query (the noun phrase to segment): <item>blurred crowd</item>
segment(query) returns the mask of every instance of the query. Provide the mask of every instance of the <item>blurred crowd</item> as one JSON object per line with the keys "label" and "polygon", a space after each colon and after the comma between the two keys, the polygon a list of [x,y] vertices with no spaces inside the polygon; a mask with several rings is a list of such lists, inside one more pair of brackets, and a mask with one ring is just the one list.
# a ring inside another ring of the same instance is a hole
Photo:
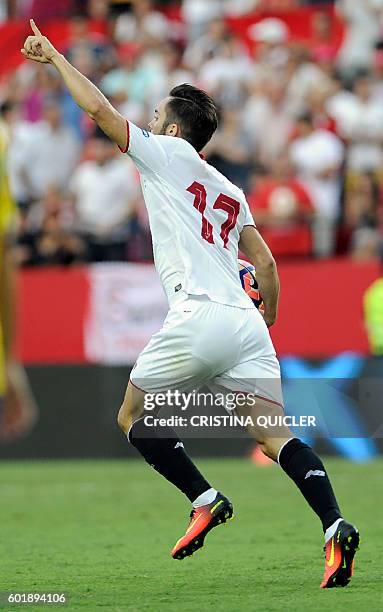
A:
{"label": "blurred crowd", "polygon": [[[205,88],[215,99],[219,107],[220,127],[204,152],[206,159],[245,191],[257,225],[279,261],[283,258],[346,255],[361,260],[378,257],[382,249],[383,121],[383,0],[337,0],[335,10],[344,18],[345,32],[340,49],[334,44],[333,15],[322,3],[275,0],[266,3],[275,9],[277,17],[263,19],[249,28],[250,44],[232,32],[227,16],[245,14],[263,5],[262,0],[184,0],[181,4],[182,21],[169,20],[161,5],[178,4],[139,0],[129,3],[94,0],[79,3],[74,0],[16,0],[8,3],[8,15],[42,18],[66,15],[70,21],[70,37],[64,52],[67,58],[99,87],[125,117],[145,128],[152,117],[154,106],[175,85],[186,82]],[[148,223],[137,173],[130,159],[119,151],[74,104],[52,67],[24,63],[0,85],[1,119],[9,134],[8,167],[12,191],[20,211],[18,258],[21,265],[67,264],[81,261],[150,260],[152,256]],[[321,5],[312,15],[310,45],[295,41],[284,21],[278,17],[278,9],[303,5]],[[93,21],[106,22],[105,35],[90,26]]]}

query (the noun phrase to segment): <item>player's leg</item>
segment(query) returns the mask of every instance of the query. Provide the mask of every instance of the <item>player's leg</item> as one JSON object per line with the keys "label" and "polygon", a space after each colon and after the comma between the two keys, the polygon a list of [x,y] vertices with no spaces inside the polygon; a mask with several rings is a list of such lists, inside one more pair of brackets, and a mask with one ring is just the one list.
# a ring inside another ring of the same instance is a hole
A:
{"label": "player's leg", "polygon": [[145,423],[144,412],[144,402],[145,392],[133,385],[130,380],[127,388],[124,400],[118,414],[118,424],[128,438],[131,443],[151,466],[187,496],[189,500],[193,503],[201,496],[209,501],[213,501],[217,493],[204,478],[185,452],[184,445],[179,438],[174,429],[168,426],[154,427]]}
{"label": "player's leg", "polygon": [[250,415],[254,424],[249,430],[251,434],[260,446],[264,454],[279,464],[282,468],[296,484],[311,507],[321,520],[324,532],[342,517],[328,476],[321,460],[310,447],[296,438],[289,428],[285,425],[270,427],[257,426],[257,418],[261,415],[273,423],[277,421],[278,417],[284,417],[284,412],[282,406],[270,400],[259,398],[257,403],[236,408],[239,414]]}
{"label": "player's leg", "polygon": [[309,446],[294,436],[290,429],[285,426],[269,428],[256,426],[256,416],[272,417],[270,422],[276,422],[274,417],[282,417],[284,413],[282,406],[265,399],[259,399],[255,405],[241,407],[237,409],[240,414],[251,415],[254,425],[249,430],[266,455],[278,463],[285,472],[295,483],[308,503],[321,520],[325,537],[326,559],[325,572],[321,587],[328,588],[335,586],[344,586],[348,584],[353,572],[353,559],[359,543],[359,534],[355,527],[343,519],[327,472],[320,458]]}
{"label": "player's leg", "polygon": [[145,393],[133,385],[130,380],[125,396],[124,401],[119,411],[118,418],[119,425],[131,442],[151,466],[187,496],[192,504],[192,508],[189,525],[184,536],[178,540],[172,551],[173,558],[181,560],[190,555],[203,546],[205,536],[213,527],[224,522],[232,516],[233,510],[229,500],[209,484],[188,456],[183,444],[173,428],[166,426],[156,428],[145,424],[144,411],[144,401]]}
{"label": "player's leg", "polygon": [[327,561],[322,587],[343,586],[348,583],[352,573],[353,557],[359,541],[359,534],[354,527],[343,520],[328,474],[321,460],[308,445],[297,439],[287,426],[267,428],[257,427],[256,420],[259,416],[273,417],[269,422],[274,423],[276,417],[283,417],[283,403],[279,364],[267,328],[258,311],[254,310],[247,313],[248,320],[243,330],[241,360],[232,368],[216,378],[215,383],[229,390],[242,390],[252,393],[251,403],[249,396],[247,406],[241,407],[238,402],[237,412],[252,416],[254,425],[251,432],[265,454],[279,464],[285,472],[295,483],[308,503],[320,519],[325,535]]}
{"label": "player's leg", "polygon": [[[185,534],[177,543],[171,552],[174,559],[181,559],[191,554],[202,546],[206,535],[214,526],[224,522],[232,516],[233,510],[230,501],[210,485],[187,455],[183,444],[174,430],[170,426],[153,427],[147,423],[143,417],[145,392],[151,393],[168,391],[175,379],[191,389],[204,382],[204,378],[209,376],[208,364],[199,360],[196,344],[201,341],[202,321],[209,316],[209,310],[214,309],[214,305],[206,304],[197,300],[187,300],[187,308],[181,307],[170,312],[163,329],[154,336],[141,354],[132,373],[125,397],[118,416],[118,422],[130,441],[144,457],[146,461],[187,496],[192,503],[191,519]],[[213,322],[218,320],[216,313],[210,314]]]}

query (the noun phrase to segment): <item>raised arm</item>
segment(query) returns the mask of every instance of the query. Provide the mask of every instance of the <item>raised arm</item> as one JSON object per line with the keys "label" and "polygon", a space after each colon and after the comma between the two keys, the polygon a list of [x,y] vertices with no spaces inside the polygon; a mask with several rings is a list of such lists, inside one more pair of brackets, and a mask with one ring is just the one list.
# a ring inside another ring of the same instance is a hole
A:
{"label": "raised arm", "polygon": [[279,292],[279,280],[275,261],[269,248],[255,227],[251,226],[245,226],[242,231],[240,237],[239,248],[246,256],[254,266],[256,270],[256,276],[258,285],[265,307],[264,319],[268,327],[274,324],[277,315]]}
{"label": "raised arm", "polygon": [[99,126],[107,135],[124,150],[127,143],[127,133],[126,120],[110,103],[98,88],[75,68],[59,53],[48,39],[41,34],[34,21],[30,20],[31,27],[34,35],[27,38],[21,52],[25,58],[41,63],[50,63],[57,69],[75,101]]}

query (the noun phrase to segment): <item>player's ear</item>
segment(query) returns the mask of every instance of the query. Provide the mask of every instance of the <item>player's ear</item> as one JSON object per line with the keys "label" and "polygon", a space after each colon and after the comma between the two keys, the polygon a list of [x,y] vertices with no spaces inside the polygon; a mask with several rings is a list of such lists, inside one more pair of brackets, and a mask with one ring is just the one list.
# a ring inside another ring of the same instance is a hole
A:
{"label": "player's ear", "polygon": [[172,136],[175,137],[180,136],[180,129],[178,125],[179,124],[172,123],[174,124],[169,124],[166,129],[166,135]]}

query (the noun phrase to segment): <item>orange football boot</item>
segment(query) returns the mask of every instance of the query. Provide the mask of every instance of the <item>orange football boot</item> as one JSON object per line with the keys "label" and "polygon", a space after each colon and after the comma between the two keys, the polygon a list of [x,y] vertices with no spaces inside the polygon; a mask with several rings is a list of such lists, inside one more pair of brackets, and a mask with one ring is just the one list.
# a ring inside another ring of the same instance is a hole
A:
{"label": "orange football boot", "polygon": [[233,507],[230,501],[220,493],[218,492],[212,503],[193,509],[190,515],[191,519],[187,529],[185,535],[178,540],[171,553],[172,557],[179,560],[191,555],[203,546],[205,537],[210,530],[216,526],[225,522],[233,517]]}
{"label": "orange football boot", "polygon": [[329,539],[324,548],[326,554],[324,578],[319,588],[330,588],[347,586],[350,581],[353,574],[354,564],[354,557],[359,545],[359,532],[354,526],[342,520],[339,524],[334,535]]}

